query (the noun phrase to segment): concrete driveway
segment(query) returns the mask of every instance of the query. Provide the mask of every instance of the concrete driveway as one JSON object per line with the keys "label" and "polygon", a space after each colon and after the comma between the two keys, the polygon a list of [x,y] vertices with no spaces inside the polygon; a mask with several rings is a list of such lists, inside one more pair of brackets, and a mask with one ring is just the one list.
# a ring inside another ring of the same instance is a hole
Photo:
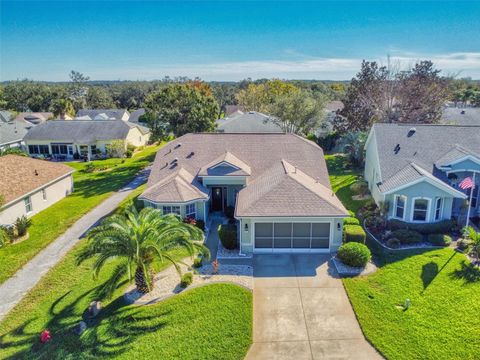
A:
{"label": "concrete driveway", "polygon": [[329,263],[330,256],[315,254],[267,254],[269,255],[254,255],[253,344],[245,359],[378,359],[382,358],[364,338],[340,279]]}

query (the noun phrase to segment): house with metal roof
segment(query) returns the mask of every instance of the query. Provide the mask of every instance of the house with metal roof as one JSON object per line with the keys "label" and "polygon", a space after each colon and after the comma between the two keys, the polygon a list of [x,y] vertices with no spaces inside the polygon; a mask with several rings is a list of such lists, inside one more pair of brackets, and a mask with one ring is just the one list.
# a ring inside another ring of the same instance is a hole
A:
{"label": "house with metal roof", "polygon": [[[376,204],[382,202],[387,203],[389,208],[389,218],[415,223],[429,223],[460,216],[465,220],[468,212],[472,218],[480,216],[479,190],[480,186],[480,126],[454,125],[384,124],[378,123],[371,128],[366,144],[366,158],[364,175]],[[476,184],[475,188],[463,189],[460,185],[465,178],[471,178]]]}
{"label": "house with metal roof", "polygon": [[332,190],[322,149],[312,142],[294,134],[274,133],[199,133],[183,135],[158,151],[144,192],[140,197],[145,205],[161,209],[165,213],[175,213],[183,217],[188,217],[207,222],[212,214],[225,212],[229,208],[233,210],[237,225],[241,253],[264,252],[334,252],[341,244],[344,217],[348,216],[348,212]]}
{"label": "house with metal roof", "polygon": [[146,145],[150,137],[150,130],[147,128],[138,124],[120,120],[98,120],[94,121],[84,120],[53,120],[33,127],[26,135],[24,139],[28,152],[31,156],[52,157],[64,160],[74,159],[76,153],[81,157],[90,158],[107,154],[108,146],[115,140],[121,140],[125,142],[125,147],[129,144],[137,147]]}

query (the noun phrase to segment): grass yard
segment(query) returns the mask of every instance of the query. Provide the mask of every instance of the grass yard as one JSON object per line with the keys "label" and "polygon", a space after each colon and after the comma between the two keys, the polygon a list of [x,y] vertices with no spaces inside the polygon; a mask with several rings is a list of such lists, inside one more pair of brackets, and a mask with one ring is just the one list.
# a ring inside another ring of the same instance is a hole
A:
{"label": "grass yard", "polygon": [[[480,336],[479,316],[480,312],[480,270],[469,265],[464,255],[448,248],[432,251],[421,250],[404,252],[400,254],[390,254],[385,260],[386,264],[375,273],[366,277],[344,279],[344,284],[364,333],[371,343],[389,359],[478,359],[480,348],[478,340]],[[401,306],[408,297],[411,301],[411,307],[404,312]]]}
{"label": "grass yard", "polygon": [[[139,307],[123,305],[122,295],[127,283],[126,279],[110,301],[103,300],[103,309],[98,318],[87,320],[88,330],[81,336],[75,335],[74,328],[81,320],[89,303],[97,298],[98,285],[105,281],[115,266],[115,262],[108,263],[96,282],[92,277],[91,267],[93,259],[77,267],[74,260],[76,252],[85,244],[83,239],[44,277],[0,323],[0,358],[65,359],[107,358],[218,359],[243,359],[252,341],[252,295],[250,291],[234,285],[216,284],[194,289],[155,305]],[[45,329],[51,330],[53,340],[42,346],[39,342],[39,333]],[[119,209],[123,208],[140,193],[140,188],[121,203]],[[171,255],[180,260],[186,256],[185,250],[173,250]],[[155,263],[157,272],[166,267],[169,263]]]}
{"label": "grass yard", "polygon": [[4,282],[9,278],[40,251],[64,232],[80,218],[132,179],[138,171],[153,161],[156,152],[161,146],[150,146],[123,162],[119,159],[113,159],[93,161],[92,164],[109,166],[111,170],[103,172],[86,173],[82,171],[88,164],[83,162],[67,163],[77,170],[74,174],[74,180],[75,190],[73,194],[32,217],[32,225],[29,230],[29,239],[17,244],[9,245],[0,249],[0,284]]}
{"label": "grass yard", "polygon": [[353,194],[350,189],[350,186],[358,180],[361,174],[361,169],[356,170],[351,168],[344,155],[339,154],[334,155],[325,155],[325,158],[329,172],[331,185],[333,190],[347,209],[356,213],[362,206],[365,202],[365,200],[360,201],[351,199]]}

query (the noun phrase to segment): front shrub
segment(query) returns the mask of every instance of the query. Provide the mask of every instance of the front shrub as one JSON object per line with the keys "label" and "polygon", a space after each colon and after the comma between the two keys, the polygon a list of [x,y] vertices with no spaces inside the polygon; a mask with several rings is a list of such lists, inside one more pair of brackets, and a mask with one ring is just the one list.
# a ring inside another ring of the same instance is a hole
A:
{"label": "front shrub", "polygon": [[357,218],[353,217],[347,217],[346,219],[345,217],[343,224],[346,225],[360,225],[360,221]]}
{"label": "front shrub", "polygon": [[237,245],[237,232],[236,225],[232,224],[221,224],[218,228],[218,233],[222,244],[226,249],[231,250],[235,249]]}
{"label": "front shrub", "polygon": [[198,268],[202,267],[203,261],[202,257],[198,257],[194,259],[193,266],[194,268]]}
{"label": "front shrub", "polygon": [[350,186],[350,190],[356,195],[359,195],[364,196],[367,194],[368,194],[369,189],[368,188],[368,184],[364,181],[357,181]]}
{"label": "front shrub", "polygon": [[31,225],[31,220],[24,215],[21,217],[17,218],[17,219],[15,222],[15,227],[17,231],[19,237],[24,236],[27,232],[28,229]]}
{"label": "front shrub", "polygon": [[354,267],[363,267],[370,261],[371,257],[371,253],[367,246],[360,243],[352,242],[341,245],[338,251],[337,257],[346,265]]}
{"label": "front shrub", "polygon": [[362,227],[359,225],[346,225],[343,229],[343,242],[346,243],[352,242],[356,242],[364,244],[366,240],[366,234]]}
{"label": "front shrub", "polygon": [[404,229],[416,231],[420,233],[425,235],[446,233],[450,232],[455,225],[455,220],[443,220],[439,222],[433,223],[418,224],[414,223],[409,223],[398,220],[393,219],[388,221],[388,228],[393,231],[398,230]]}
{"label": "front shrub", "polygon": [[469,249],[471,244],[471,241],[468,239],[463,238],[463,239],[457,241],[457,248],[460,250],[464,251]]}
{"label": "front shrub", "polygon": [[387,240],[387,246],[391,248],[396,248],[400,247],[401,243],[399,239],[395,238],[391,238]]}
{"label": "front shrub", "polygon": [[397,238],[400,242],[402,244],[414,244],[422,242],[423,238],[421,234],[415,231],[411,230],[402,229],[400,230],[396,230],[391,233],[390,238]]}
{"label": "front shrub", "polygon": [[192,273],[186,273],[181,277],[181,281],[180,285],[184,288],[185,288],[190,285],[191,285],[193,281],[193,277]]}
{"label": "front shrub", "polygon": [[429,242],[434,245],[439,246],[448,246],[452,243],[452,239],[449,235],[443,234],[431,234],[429,235],[428,236],[428,242]]}

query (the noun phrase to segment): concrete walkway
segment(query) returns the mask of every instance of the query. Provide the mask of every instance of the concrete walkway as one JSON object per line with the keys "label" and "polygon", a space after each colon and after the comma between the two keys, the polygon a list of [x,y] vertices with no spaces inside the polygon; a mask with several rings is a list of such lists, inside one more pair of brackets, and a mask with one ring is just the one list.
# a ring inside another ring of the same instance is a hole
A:
{"label": "concrete walkway", "polygon": [[354,314],[340,278],[329,264],[330,256],[315,254],[268,254],[270,255],[254,255],[253,328],[253,344],[248,353],[246,359],[358,359],[372,360],[383,359],[365,339]]}
{"label": "concrete walkway", "polygon": [[0,320],[18,303],[29,290],[33,288],[46,273],[63,258],[63,257],[77,242],[84,234],[100,220],[114,210],[122,200],[123,200],[136,188],[145,182],[148,177],[149,169],[147,168],[140,172],[134,180],[111,196],[81,218],[70,227],[66,232],[51,243],[39,253],[14,275],[0,286]]}

